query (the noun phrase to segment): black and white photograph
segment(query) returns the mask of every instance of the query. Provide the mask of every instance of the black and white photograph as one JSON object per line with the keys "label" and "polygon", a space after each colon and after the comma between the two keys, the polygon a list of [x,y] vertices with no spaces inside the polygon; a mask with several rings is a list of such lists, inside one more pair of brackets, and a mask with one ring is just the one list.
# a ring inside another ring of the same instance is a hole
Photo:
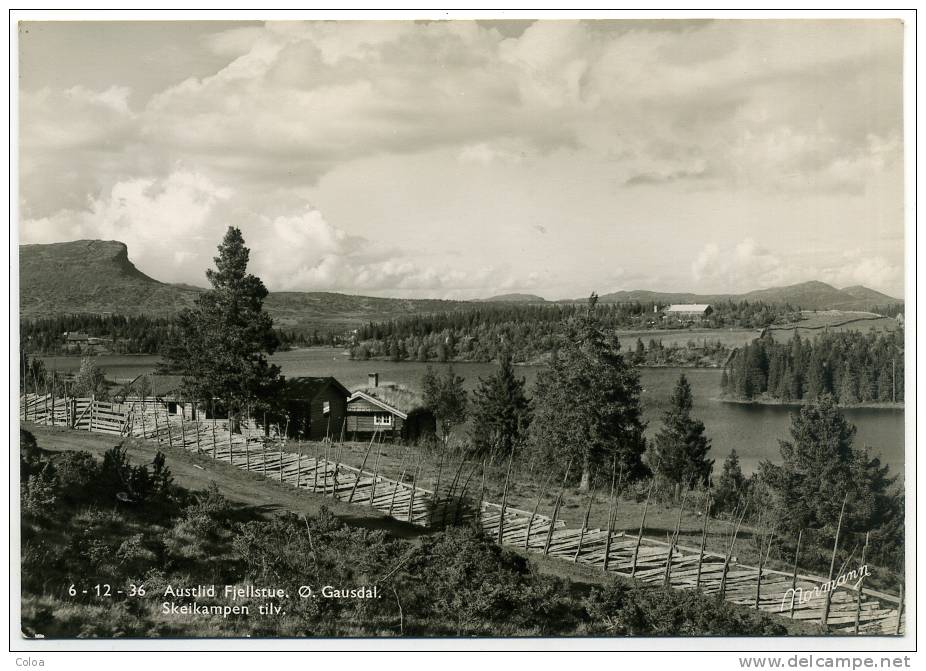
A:
{"label": "black and white photograph", "polygon": [[[910,55],[916,32],[912,14],[768,16],[409,12],[285,18],[175,12],[168,16],[11,14],[11,437],[18,433],[19,461],[11,448],[11,650],[68,650],[70,645],[157,643],[165,649],[236,643],[426,646],[441,638],[462,649],[487,641],[619,650],[626,646],[737,649],[736,637],[781,654],[804,646],[888,651],[915,644],[915,411],[915,308]],[[905,666],[886,652],[872,655],[874,668]],[[759,654],[729,668],[765,665]]]}

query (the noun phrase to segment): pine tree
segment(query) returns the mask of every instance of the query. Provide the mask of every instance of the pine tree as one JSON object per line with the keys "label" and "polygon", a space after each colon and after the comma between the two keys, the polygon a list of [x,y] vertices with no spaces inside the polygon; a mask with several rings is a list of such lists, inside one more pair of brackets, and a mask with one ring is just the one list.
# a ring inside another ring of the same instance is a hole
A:
{"label": "pine tree", "polygon": [[710,448],[710,442],[704,434],[704,423],[691,418],[693,398],[687,378],[682,373],[677,383],[670,402],[670,407],[663,415],[664,426],[657,434],[648,456],[648,464],[655,473],[671,482],[688,486],[708,483],[714,462],[706,456]]}
{"label": "pine tree", "polygon": [[573,472],[581,472],[580,489],[588,490],[592,468],[609,468],[614,457],[626,477],[632,479],[645,476],[648,470],[642,461],[646,446],[640,398],[641,390],[638,371],[624,359],[616,335],[602,326],[590,301],[588,314],[575,316],[564,325],[556,356],[537,378],[534,395],[534,417],[530,431],[530,441],[533,448],[552,463],[564,464],[572,458]]}
{"label": "pine tree", "polygon": [[715,510],[731,512],[745,496],[747,482],[740,467],[738,453],[733,449],[724,461],[721,474],[713,488],[712,494]]}
{"label": "pine tree", "polygon": [[859,399],[857,390],[858,386],[854,370],[851,368],[849,363],[847,363],[841,377],[840,383],[839,400],[842,405],[853,405],[858,403]]}
{"label": "pine tree", "polygon": [[495,375],[481,380],[479,386],[473,393],[473,419],[472,438],[475,454],[482,455],[495,451],[505,458],[519,445],[526,435],[530,424],[532,415],[531,404],[525,393],[525,380],[515,376],[510,353],[504,352],[501,357],[498,370]]}
{"label": "pine tree", "polygon": [[442,437],[446,445],[455,426],[462,423],[465,419],[467,414],[467,393],[464,387],[464,378],[455,375],[453,367],[449,366],[443,375],[437,374],[432,367],[428,366],[422,380],[422,386],[425,404],[434,414],[441,427]]}
{"label": "pine tree", "polygon": [[214,258],[216,269],[208,269],[206,275],[213,289],[200,294],[193,310],[186,310],[179,316],[174,339],[164,351],[164,368],[183,374],[183,392],[188,398],[206,402],[218,399],[227,412],[233,428],[237,431],[240,414],[247,408],[270,408],[278,397],[282,386],[279,367],[269,363],[268,356],[273,354],[279,345],[271,317],[263,311],[263,302],[268,293],[261,279],[246,272],[250,254],[239,229],[230,226],[218,248],[219,254]]}

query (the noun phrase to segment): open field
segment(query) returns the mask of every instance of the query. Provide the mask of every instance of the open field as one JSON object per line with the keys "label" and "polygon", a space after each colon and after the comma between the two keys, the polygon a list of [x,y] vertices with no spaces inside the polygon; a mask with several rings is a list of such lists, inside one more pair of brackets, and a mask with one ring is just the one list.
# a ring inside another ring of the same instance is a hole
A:
{"label": "open field", "polygon": [[859,312],[835,310],[825,311],[804,311],[805,319],[797,323],[787,325],[770,327],[770,332],[777,342],[784,342],[790,340],[796,331],[802,338],[814,337],[825,330],[833,332],[845,331],[874,332],[883,332],[894,331],[902,327],[902,323],[893,318],[880,316],[869,312]]}

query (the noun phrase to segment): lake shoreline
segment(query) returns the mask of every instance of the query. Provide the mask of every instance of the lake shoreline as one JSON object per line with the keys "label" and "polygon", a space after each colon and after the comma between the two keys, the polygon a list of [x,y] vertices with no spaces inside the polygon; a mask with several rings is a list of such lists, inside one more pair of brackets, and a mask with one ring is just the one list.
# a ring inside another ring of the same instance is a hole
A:
{"label": "lake shoreline", "polygon": [[[785,401],[774,399],[740,399],[719,397],[715,397],[710,400],[737,405],[757,406],[790,407],[799,408],[807,405],[810,401],[802,399],[795,401]],[[838,404],[839,409],[864,409],[887,410],[905,410],[905,403],[877,402],[866,402],[850,405]]]}

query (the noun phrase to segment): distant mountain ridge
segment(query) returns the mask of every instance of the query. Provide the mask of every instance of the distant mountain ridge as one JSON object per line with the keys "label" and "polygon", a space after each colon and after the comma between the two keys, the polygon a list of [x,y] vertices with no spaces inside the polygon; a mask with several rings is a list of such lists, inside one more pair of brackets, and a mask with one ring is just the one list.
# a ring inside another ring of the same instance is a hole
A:
{"label": "distant mountain ridge", "polygon": [[737,301],[761,301],[769,303],[785,303],[800,307],[806,310],[863,310],[878,304],[903,303],[903,299],[898,299],[862,286],[855,286],[844,289],[838,289],[821,281],[809,281],[787,286],[755,290],[741,294],[704,294],[657,292],[644,290],[622,291],[601,295],[599,300],[604,303],[627,302],[635,301],[669,303],[713,303],[730,300]]}
{"label": "distant mountain ridge", "polygon": [[[203,288],[185,284],[167,284],[154,279],[137,269],[129,259],[127,245],[117,241],[80,240],[63,243],[20,245],[20,308],[22,317],[31,318],[66,314],[115,313],[130,315],[169,316],[193,305]],[[472,303],[431,299],[400,299],[359,296],[327,292],[273,292],[266,298],[265,307],[280,328],[297,328],[309,325],[341,330],[373,320],[387,320],[401,315],[461,309]]]}
{"label": "distant mountain ridge", "polygon": [[475,302],[498,302],[521,303],[543,303],[547,302],[545,298],[533,294],[511,293],[507,294],[499,295],[484,299],[480,299]]}
{"label": "distant mountain ridge", "polygon": [[[167,316],[193,305],[202,288],[184,284],[166,284],[147,275],[136,268],[129,258],[126,244],[116,241],[80,240],[63,243],[20,245],[20,307],[23,318],[80,313],[111,313]],[[532,294],[505,294],[478,301],[454,301],[431,299],[403,299],[360,296],[328,292],[272,292],[264,304],[279,326],[286,328],[322,324],[334,328],[344,328],[372,321],[382,321],[409,314],[453,311],[484,303],[533,303],[578,302],[586,298],[551,302]],[[852,310],[866,309],[877,304],[897,303],[902,301],[862,286],[838,289],[822,282],[813,281],[789,286],[757,290],[743,294],[715,294],[671,293],[640,290],[617,292],[601,295],[601,302],[711,303],[726,300],[742,300],[787,303],[809,310],[843,309]]]}

